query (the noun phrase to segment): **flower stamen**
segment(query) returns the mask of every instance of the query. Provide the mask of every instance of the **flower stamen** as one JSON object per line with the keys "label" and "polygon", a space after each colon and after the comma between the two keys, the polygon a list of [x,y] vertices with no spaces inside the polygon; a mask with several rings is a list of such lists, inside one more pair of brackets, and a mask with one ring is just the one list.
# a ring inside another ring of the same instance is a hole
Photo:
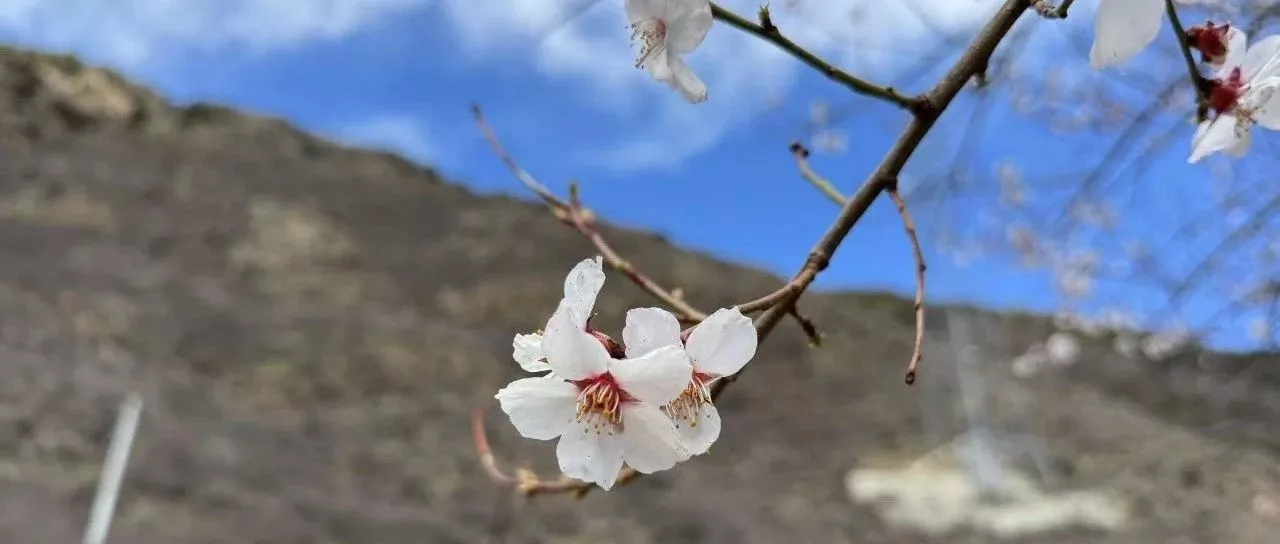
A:
{"label": "flower stamen", "polygon": [[573,382],[581,389],[577,400],[576,421],[584,424],[584,432],[594,431],[598,434],[614,434],[622,431],[623,422],[620,407],[632,398],[621,388],[610,374],[606,373],[594,378]]}
{"label": "flower stamen", "polygon": [[666,51],[667,26],[665,22],[659,19],[654,18],[640,21],[629,25],[631,32],[631,41],[633,45],[638,47],[638,55],[634,65],[637,69],[645,67],[658,56]]}
{"label": "flower stamen", "polygon": [[666,406],[667,415],[673,419],[678,428],[683,420],[691,427],[697,427],[699,417],[702,412],[702,406],[711,404],[712,400],[710,388],[710,383],[714,380],[714,376],[694,371],[690,382],[683,392]]}

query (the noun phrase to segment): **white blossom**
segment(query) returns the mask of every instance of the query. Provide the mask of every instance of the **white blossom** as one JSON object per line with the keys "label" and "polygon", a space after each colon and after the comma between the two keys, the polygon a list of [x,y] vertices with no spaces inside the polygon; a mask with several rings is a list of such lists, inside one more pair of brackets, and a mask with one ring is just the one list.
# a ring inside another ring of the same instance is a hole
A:
{"label": "white blossom", "polygon": [[1242,54],[1229,54],[1220,72],[1224,76],[1217,81],[1209,99],[1211,105],[1218,114],[1214,119],[1201,122],[1193,139],[1189,163],[1196,163],[1210,154],[1222,152],[1232,157],[1241,157],[1250,149],[1252,140],[1252,125],[1257,124],[1272,130],[1280,130],[1280,96],[1276,92],[1280,87],[1280,36],[1272,36],[1252,45]]}
{"label": "white blossom", "polygon": [[[678,429],[682,443],[694,455],[705,453],[720,435],[721,419],[711,399],[710,387],[716,380],[735,374],[753,358],[757,349],[757,333],[751,321],[735,307],[717,310],[691,330],[683,346],[691,364],[691,372],[682,393],[665,406],[665,410]],[[628,357],[638,357],[649,351],[667,346],[682,346],[680,325],[672,314],[656,307],[629,310],[623,335]]]}
{"label": "white blossom", "polygon": [[552,375],[516,380],[494,395],[522,437],[540,440],[559,439],[556,451],[560,469],[566,476],[594,483],[607,491],[613,486],[624,463],[642,473],[650,473],[670,468],[689,457],[690,453],[681,443],[675,426],[660,408],[679,396],[687,385],[692,369],[683,351],[673,346],[658,348],[638,357],[614,359],[601,340],[584,330],[578,319],[581,315],[571,299],[565,299],[547,323],[541,342]]}
{"label": "white blossom", "polygon": [[[597,297],[603,286],[605,279],[601,257],[597,256],[580,262],[570,271],[565,280],[563,288],[563,301],[569,305],[574,321],[584,328],[591,315]],[[527,372],[542,372],[552,369],[547,362],[542,346],[542,333],[532,333],[530,334],[517,334],[513,340],[513,359]]]}
{"label": "white blossom", "polygon": [[638,49],[636,67],[645,69],[655,80],[665,82],[691,103],[700,103],[707,99],[708,93],[705,84],[685,63],[682,56],[692,52],[703,42],[714,22],[709,0],[626,0],[625,5],[632,41]]}

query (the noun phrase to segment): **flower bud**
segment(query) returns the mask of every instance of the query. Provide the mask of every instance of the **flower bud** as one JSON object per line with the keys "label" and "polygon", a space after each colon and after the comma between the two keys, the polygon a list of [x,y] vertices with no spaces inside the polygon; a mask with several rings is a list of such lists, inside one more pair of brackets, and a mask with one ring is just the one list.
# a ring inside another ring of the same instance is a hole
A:
{"label": "flower bud", "polygon": [[1230,29],[1229,23],[1218,27],[1211,22],[1206,22],[1205,25],[1197,25],[1187,29],[1186,34],[1189,46],[1200,51],[1203,62],[1218,65],[1222,63],[1225,58],[1228,48],[1227,35]]}

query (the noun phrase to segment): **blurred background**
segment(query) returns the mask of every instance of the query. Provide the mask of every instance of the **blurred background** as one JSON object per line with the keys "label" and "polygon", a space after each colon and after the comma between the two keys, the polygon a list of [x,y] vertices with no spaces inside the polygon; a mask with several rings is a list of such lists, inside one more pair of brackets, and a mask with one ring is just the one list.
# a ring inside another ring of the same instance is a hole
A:
{"label": "blurred background", "polygon": [[[144,404],[109,532],[115,543],[831,542],[1266,543],[1280,540],[1280,290],[1276,137],[1258,130],[1249,156],[1188,165],[1195,95],[1170,28],[1138,59],[1100,72],[1087,64],[1096,0],[1079,0],[1064,21],[1025,15],[996,53],[984,81],[967,86],[908,166],[901,187],[918,224],[928,270],[926,354],[916,387],[901,385],[914,336],[912,251],[891,202],[877,201],[799,307],[825,335],[820,348],[785,321],[718,404],[726,427],[710,454],[606,493],[526,498],[484,476],[472,442],[469,414],[482,408],[498,463],[555,477],[553,446],[519,438],[491,397],[523,373],[511,360],[511,337],[544,325],[570,266],[595,252],[582,236],[561,224],[502,166],[470,119],[469,104],[478,103],[521,165],[562,197],[573,179],[619,254],[702,309],[730,306],[770,292],[797,269],[840,208],[804,181],[787,147],[798,141],[813,152],[808,164],[846,194],[852,193],[895,140],[908,115],[831,83],[771,45],[719,24],[687,61],[709,86],[709,101],[693,106],[634,67],[625,14],[618,0],[41,0],[0,4],[0,313],[0,542],[22,544],[73,542],[83,535],[121,402],[134,393]],[[912,93],[924,92],[950,66],[1000,2],[992,0],[790,0],[770,6],[781,32],[855,74]],[[1244,0],[1179,6],[1183,23],[1229,22],[1259,39],[1280,27],[1280,2]],[[618,331],[627,308],[658,304],[619,275],[611,275],[597,308],[604,329]],[[722,6],[751,18],[756,2],[725,0]]]}

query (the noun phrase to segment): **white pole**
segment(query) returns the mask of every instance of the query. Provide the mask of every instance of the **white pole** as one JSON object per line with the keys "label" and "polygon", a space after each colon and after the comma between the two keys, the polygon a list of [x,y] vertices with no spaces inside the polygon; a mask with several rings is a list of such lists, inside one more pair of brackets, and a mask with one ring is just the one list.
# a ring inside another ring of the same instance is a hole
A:
{"label": "white pole", "polygon": [[83,539],[83,544],[105,544],[110,527],[124,474],[139,422],[143,405],[142,398],[136,393],[131,393],[121,404],[113,433],[104,462],[91,508],[89,521]]}

